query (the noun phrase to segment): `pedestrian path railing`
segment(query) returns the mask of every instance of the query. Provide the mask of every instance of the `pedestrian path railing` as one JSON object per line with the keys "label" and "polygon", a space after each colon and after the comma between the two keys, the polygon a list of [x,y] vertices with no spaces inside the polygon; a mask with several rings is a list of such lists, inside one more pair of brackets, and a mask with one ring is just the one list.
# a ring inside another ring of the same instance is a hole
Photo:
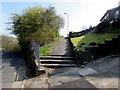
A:
{"label": "pedestrian path railing", "polygon": [[40,45],[35,43],[35,41],[34,41],[30,42],[30,43],[34,50],[35,57],[38,62],[38,70],[40,70],[40,47],[39,49]]}

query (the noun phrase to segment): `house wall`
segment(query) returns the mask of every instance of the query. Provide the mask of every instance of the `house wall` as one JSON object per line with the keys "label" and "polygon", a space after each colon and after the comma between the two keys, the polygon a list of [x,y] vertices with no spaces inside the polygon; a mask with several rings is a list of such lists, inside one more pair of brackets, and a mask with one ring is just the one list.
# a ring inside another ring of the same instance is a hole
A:
{"label": "house wall", "polygon": [[118,17],[120,20],[120,6],[118,10],[119,10],[119,13]]}
{"label": "house wall", "polygon": [[115,12],[113,10],[109,12],[110,16],[110,20],[108,21],[110,21],[114,20]]}
{"label": "house wall", "polygon": [[[114,13],[114,19],[120,19],[120,8],[118,8]],[[118,10],[119,14],[117,16],[116,13]]]}

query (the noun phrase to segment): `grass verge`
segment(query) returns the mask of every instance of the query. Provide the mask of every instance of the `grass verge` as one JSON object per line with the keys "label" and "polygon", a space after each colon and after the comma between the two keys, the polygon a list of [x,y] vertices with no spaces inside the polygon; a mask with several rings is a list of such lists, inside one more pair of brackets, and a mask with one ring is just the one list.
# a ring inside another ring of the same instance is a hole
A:
{"label": "grass verge", "polygon": [[55,46],[52,44],[47,44],[45,45],[40,47],[40,56],[49,56],[50,54],[51,49]]}
{"label": "grass verge", "polygon": [[[106,40],[111,40],[113,38],[118,36],[118,34],[110,33],[90,33],[92,34],[87,34],[87,35],[75,38],[71,38],[71,40],[74,45],[75,46],[76,46],[78,51],[82,51],[86,48],[85,47],[97,46],[97,44],[105,43],[103,42]],[[94,45],[91,45],[92,42]]]}
{"label": "grass verge", "polygon": [[[53,40],[55,41],[49,44],[45,44],[45,45],[40,47],[40,56],[49,56],[51,52],[51,51],[55,46],[57,42],[59,39],[58,37],[57,39]],[[60,36],[60,38],[61,38],[61,37]]]}

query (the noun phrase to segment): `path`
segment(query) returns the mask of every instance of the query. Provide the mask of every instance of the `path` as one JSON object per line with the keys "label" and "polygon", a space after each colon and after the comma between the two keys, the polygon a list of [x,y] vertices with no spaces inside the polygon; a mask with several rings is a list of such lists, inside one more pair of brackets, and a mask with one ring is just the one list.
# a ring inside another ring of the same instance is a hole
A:
{"label": "path", "polygon": [[72,54],[73,56],[72,51],[69,40],[66,38],[60,38],[59,42],[57,44],[53,50],[52,49],[51,55],[53,56],[57,56],[55,55],[60,56],[58,55],[65,56],[72,56]]}
{"label": "path", "polygon": [[[109,57],[105,57],[92,62],[86,65],[79,67],[64,67],[50,68],[46,68],[47,75],[41,75],[34,78],[25,80],[25,88],[49,88],[47,89],[56,88],[94,88],[94,90],[101,90],[96,88],[118,88],[118,60],[120,60],[120,55],[119,57],[107,56]],[[60,41],[57,45],[53,50],[51,54],[51,55],[56,56],[59,54],[60,55],[71,55],[71,53],[67,54],[66,52],[68,52],[65,50],[71,50],[67,48],[68,43],[64,43],[66,42],[66,39],[60,39]],[[61,44],[62,42],[63,44],[63,45]],[[63,47],[63,48],[61,47],[62,45]]]}
{"label": "path", "polygon": [[[71,67],[57,68],[51,71],[49,77],[48,77],[44,75],[38,76],[34,78],[25,80],[25,88],[89,88],[94,88],[94,90],[103,90],[103,88],[114,88],[114,90],[120,90],[117,88],[120,88],[119,85],[119,79],[120,79],[119,75],[120,67],[118,65],[118,61],[120,60],[120,56],[118,57],[109,56],[102,58],[92,62],[87,65],[85,65],[81,67]],[[98,88],[100,89],[97,89]]]}
{"label": "path", "polygon": [[[72,50],[70,44],[69,40],[66,38],[61,38],[58,42],[54,49],[52,50],[51,55],[51,56],[44,57],[40,57],[42,58],[41,61],[44,61],[47,66],[48,66],[48,62],[49,64],[50,67],[52,62],[52,66],[54,63],[54,66],[62,65],[62,67],[56,67],[52,68],[48,67],[46,69],[46,72],[47,76],[42,76],[44,77],[40,76],[33,78],[35,79],[30,79],[25,81],[25,87],[34,88],[49,88],[56,87],[56,85],[60,85],[68,83],[68,81],[70,85],[71,84],[70,82],[75,83],[73,82],[77,82],[70,87],[76,88],[76,86],[77,84],[77,87],[82,88],[84,87],[89,88],[95,88],[94,86],[87,81],[85,80],[81,77],[80,76],[79,71],[78,73],[77,67],[74,67],[72,63],[72,65],[68,63],[66,64],[72,67],[64,67],[67,65],[63,65],[63,61],[69,61],[67,60],[71,58],[69,57],[73,57]],[[75,61],[74,58],[73,59],[73,61]],[[62,63],[59,62],[62,61]],[[58,65],[55,64],[58,63]],[[69,84],[68,86],[69,89]],[[56,60],[57,58],[57,62]],[[45,62],[46,60],[47,62]],[[80,84],[81,82],[81,86]]]}
{"label": "path", "polygon": [[52,50],[50,56],[42,56],[40,57],[41,61],[41,64],[39,65],[46,67],[67,67],[70,66],[68,67],[73,66],[77,66],[76,63],[76,61],[74,59],[71,46],[69,40],[66,38],[60,38],[57,43],[56,45]]}
{"label": "path", "polygon": [[[2,67],[0,71],[0,76],[1,74],[0,78],[1,76],[2,78],[0,83],[2,84],[2,88],[10,88],[15,87],[13,88],[17,87],[15,88],[20,88],[22,84],[23,77],[25,76],[25,65],[24,61],[20,55],[19,56],[19,52],[2,52],[1,55],[2,57],[0,61],[1,61],[1,64],[0,64]],[[15,84],[16,83],[18,84]]]}

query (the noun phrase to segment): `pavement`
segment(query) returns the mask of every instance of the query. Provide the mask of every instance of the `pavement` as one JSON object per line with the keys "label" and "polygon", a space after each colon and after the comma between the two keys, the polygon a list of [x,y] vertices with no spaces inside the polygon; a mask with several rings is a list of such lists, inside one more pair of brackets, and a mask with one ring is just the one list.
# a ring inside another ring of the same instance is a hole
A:
{"label": "pavement", "polygon": [[99,88],[119,88],[120,90],[120,77],[119,75],[120,71],[119,73],[120,69],[119,62],[120,58],[120,54],[119,56],[117,55],[110,55],[112,56],[107,56],[103,58],[97,60],[86,65],[83,69],[79,69],[79,73],[84,77],[86,77],[84,78],[96,87]]}
{"label": "pavement", "polygon": [[92,62],[86,65],[79,67],[72,67],[54,68],[47,68],[48,72],[49,70],[49,75],[45,75],[45,74],[38,76],[34,78],[28,79],[26,79],[24,84],[24,88],[57,88],[92,88],[96,90],[100,89],[101,88],[116,88],[116,89],[120,88],[119,83],[120,78],[119,75],[118,71],[120,71],[120,68],[118,66],[118,60],[120,60],[120,57],[114,57],[109,56],[102,58]]}
{"label": "pavement", "polygon": [[70,44],[70,43],[67,38],[60,38],[56,45],[52,50],[50,55],[54,56],[58,55],[57,56],[63,55],[61,56],[72,56],[72,50]]}
{"label": "pavement", "polygon": [[[24,88],[49,88],[47,89],[53,88],[80,88],[80,87],[83,88],[83,87],[90,88],[95,88],[93,85],[88,82],[89,81],[84,80],[84,78],[80,77],[79,73],[76,71],[76,68],[72,68],[71,67],[72,71],[62,72],[64,73],[59,73],[54,75],[48,76],[44,75],[38,76],[37,77],[25,80]],[[71,87],[70,86],[70,84],[72,84],[74,85],[71,85]],[[65,68],[63,69],[67,69],[69,68]]]}
{"label": "pavement", "polygon": [[[56,88],[91,88],[97,90],[101,88],[119,88],[119,84],[118,80],[119,78],[118,74],[119,75],[118,71],[120,71],[119,69],[118,62],[120,60],[120,56],[113,55],[111,56],[107,56],[89,63],[89,64],[79,67],[70,67],[52,68],[46,68],[46,74],[41,75],[33,78],[27,79],[25,80],[24,84],[24,88],[45,88],[49,89]],[[72,51],[71,53],[70,48],[68,41],[67,43],[67,39],[62,38],[55,48],[53,50],[51,53],[53,55],[72,55]]]}
{"label": "pavement", "polygon": [[1,86],[0,87],[3,88],[21,88],[23,83],[23,81],[25,74],[26,66],[25,68],[25,63],[23,59],[20,55],[19,52],[1,52],[0,55],[0,63],[1,61],[0,67],[1,65],[0,73],[0,77],[3,77],[1,78],[0,78],[0,82]]}

